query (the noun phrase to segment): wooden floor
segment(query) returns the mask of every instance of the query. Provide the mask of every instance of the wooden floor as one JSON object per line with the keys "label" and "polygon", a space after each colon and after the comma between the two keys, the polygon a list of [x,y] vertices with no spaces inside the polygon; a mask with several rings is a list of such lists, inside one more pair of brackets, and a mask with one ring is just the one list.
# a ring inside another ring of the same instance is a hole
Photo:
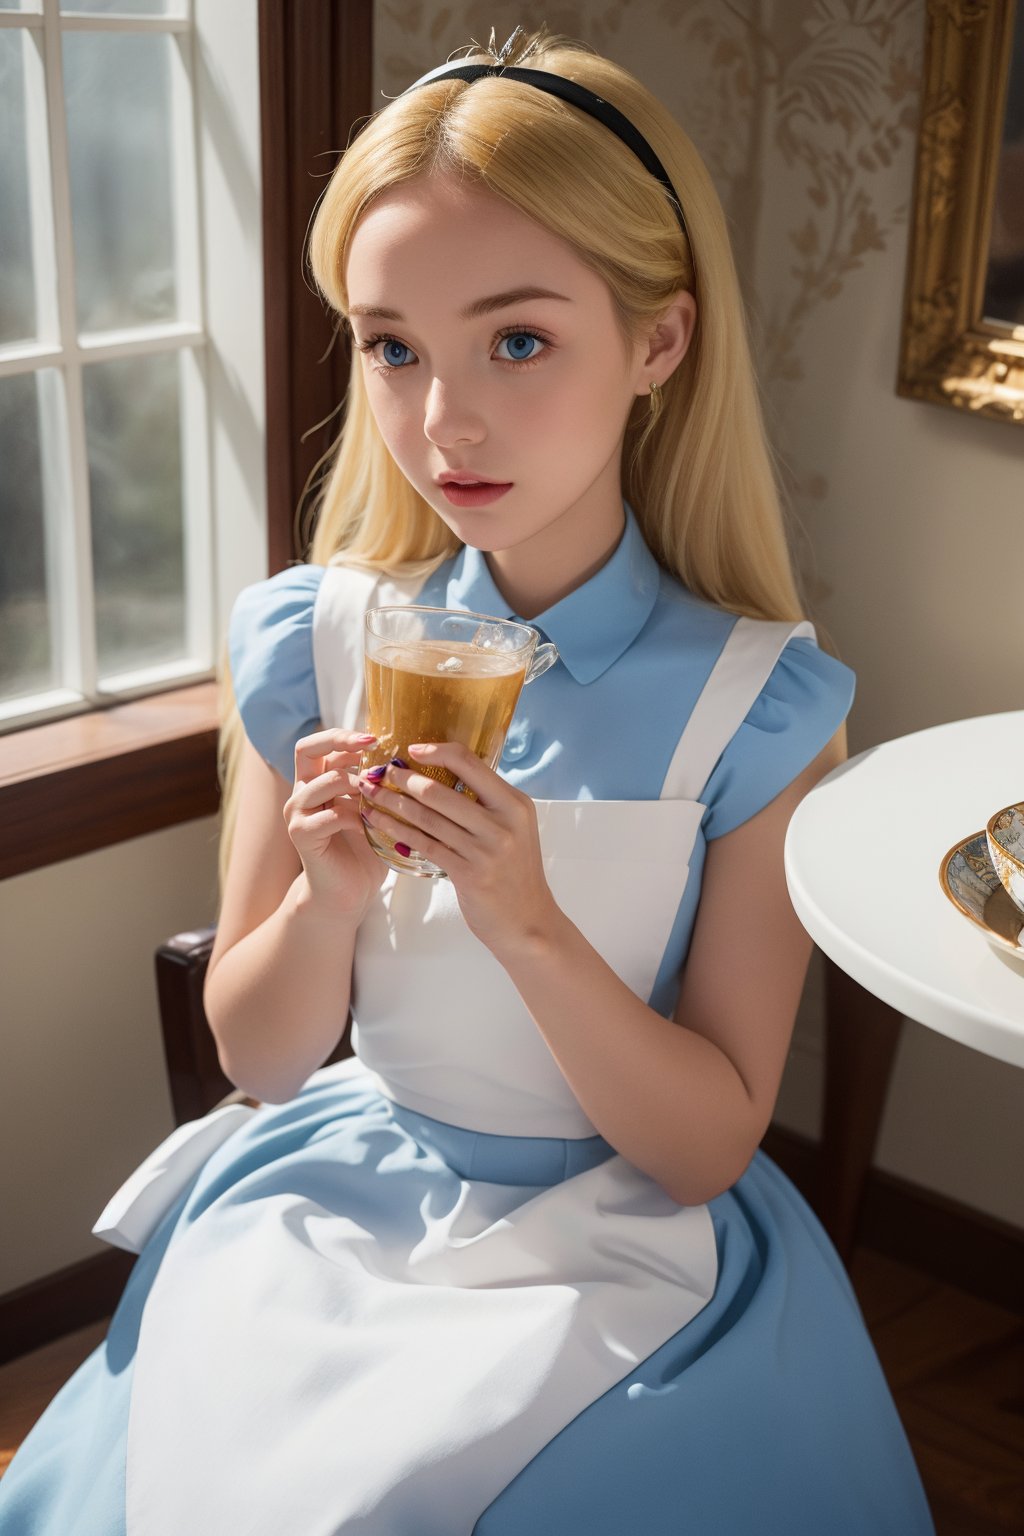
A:
{"label": "wooden floor", "polygon": [[[936,1281],[922,1272],[861,1249],[850,1271],[869,1327],[918,1462],[933,1511],[938,1536],[1020,1536],[1024,1529],[1024,1322],[1014,1314]],[[0,1368],[0,1474],[8,1465],[18,1444],[60,1386],[105,1336],[107,1323],[102,1321]]]}

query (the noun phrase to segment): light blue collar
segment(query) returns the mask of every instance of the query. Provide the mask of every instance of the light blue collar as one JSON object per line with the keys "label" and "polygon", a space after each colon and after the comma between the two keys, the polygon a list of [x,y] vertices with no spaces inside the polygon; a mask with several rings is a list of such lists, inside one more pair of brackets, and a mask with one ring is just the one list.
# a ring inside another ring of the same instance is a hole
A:
{"label": "light blue collar", "polygon": [[[623,654],[647,622],[657,598],[660,582],[660,570],[645,541],[630,503],[623,501],[626,520],[624,533],[612,555],[595,575],[558,602],[528,622],[556,645],[560,658],[576,681],[586,685],[600,676]],[[498,617],[518,619],[496,587],[482,551],[467,545],[457,555],[447,586],[447,606]]]}

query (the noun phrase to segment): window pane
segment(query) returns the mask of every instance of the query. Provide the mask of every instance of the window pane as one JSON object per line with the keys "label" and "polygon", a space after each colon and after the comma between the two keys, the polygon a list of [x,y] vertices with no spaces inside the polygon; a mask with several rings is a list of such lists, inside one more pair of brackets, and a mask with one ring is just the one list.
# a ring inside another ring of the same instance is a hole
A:
{"label": "window pane", "polygon": [[174,0],[61,0],[61,10],[63,14],[125,15],[176,16],[182,14],[181,5]]}
{"label": "window pane", "polygon": [[99,679],[185,656],[185,622],[180,385],[182,357],[176,352],[90,364],[84,371],[84,396],[89,463]]}
{"label": "window pane", "polygon": [[176,318],[170,117],[170,50],[174,45],[169,37],[86,31],[64,33],[63,48],[79,328],[91,332]]}
{"label": "window pane", "polygon": [[0,30],[0,230],[0,344],[36,338],[37,330],[31,235],[24,83],[24,48],[31,45],[23,35],[23,27]]}
{"label": "window pane", "polygon": [[40,372],[0,378],[0,518],[2,522],[3,558],[0,562],[0,695],[6,698],[19,697],[56,686],[49,622],[44,517],[44,491],[40,425],[42,393],[54,383]]}

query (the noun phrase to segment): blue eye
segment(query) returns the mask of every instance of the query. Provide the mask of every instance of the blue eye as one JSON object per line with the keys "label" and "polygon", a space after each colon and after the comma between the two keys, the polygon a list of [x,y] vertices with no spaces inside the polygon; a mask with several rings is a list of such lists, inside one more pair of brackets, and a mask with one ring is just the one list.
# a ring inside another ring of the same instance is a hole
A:
{"label": "blue eye", "polygon": [[394,355],[395,352],[404,353],[410,350],[405,344],[393,339],[385,339],[383,343],[382,358],[389,366],[402,367],[403,359]]}
{"label": "blue eye", "polygon": [[[542,354],[550,349],[551,344],[534,330],[521,327],[510,327],[499,333],[496,339],[497,347],[508,341],[511,356],[498,356],[497,360],[512,368],[528,366],[537,362]],[[415,359],[415,353],[395,336],[387,334],[377,334],[355,344],[359,350],[368,354],[376,370],[382,374],[404,370],[410,358]]]}
{"label": "blue eye", "polygon": [[536,348],[538,341],[542,347],[546,345],[541,338],[531,331],[514,331],[506,334],[500,338],[499,345],[509,342],[510,357],[502,360],[519,361],[531,360],[537,355]]}

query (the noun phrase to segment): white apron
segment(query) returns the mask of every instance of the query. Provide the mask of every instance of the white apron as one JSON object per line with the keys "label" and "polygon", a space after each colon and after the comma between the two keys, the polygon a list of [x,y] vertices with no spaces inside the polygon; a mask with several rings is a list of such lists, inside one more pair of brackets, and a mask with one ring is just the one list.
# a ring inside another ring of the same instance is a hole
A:
{"label": "white apron", "polygon": [[[271,1536],[366,1531],[378,1536],[468,1536],[482,1511],[561,1429],[697,1315],[714,1293],[718,1260],[708,1207],[681,1207],[623,1157],[615,1155],[550,1187],[462,1179],[450,1209],[425,1205],[412,1232],[358,1220],[286,1189],[175,1233],[157,1274],[142,1319],[129,1418],[126,1503],[128,1536]],[[354,1059],[322,1069],[309,1080],[323,1083],[370,1070],[373,1085],[393,1104],[470,1130],[510,1136],[579,1139],[597,1135],[508,976],[462,920],[453,884],[390,872],[358,931],[352,989]],[[815,635],[810,623],[738,620],[682,733],[657,801],[535,801],[546,876],[559,905],[633,992],[648,1001],[687,880],[689,860],[704,808],[697,797],[792,635]],[[313,650],[323,725],[363,726],[362,614],[368,606],[414,601],[423,581],[399,583],[336,564],[326,570],[314,610]],[[136,1252],[196,1171],[180,1126],[114,1196],[93,1231]],[[204,1157],[244,1121],[192,1121]]]}

